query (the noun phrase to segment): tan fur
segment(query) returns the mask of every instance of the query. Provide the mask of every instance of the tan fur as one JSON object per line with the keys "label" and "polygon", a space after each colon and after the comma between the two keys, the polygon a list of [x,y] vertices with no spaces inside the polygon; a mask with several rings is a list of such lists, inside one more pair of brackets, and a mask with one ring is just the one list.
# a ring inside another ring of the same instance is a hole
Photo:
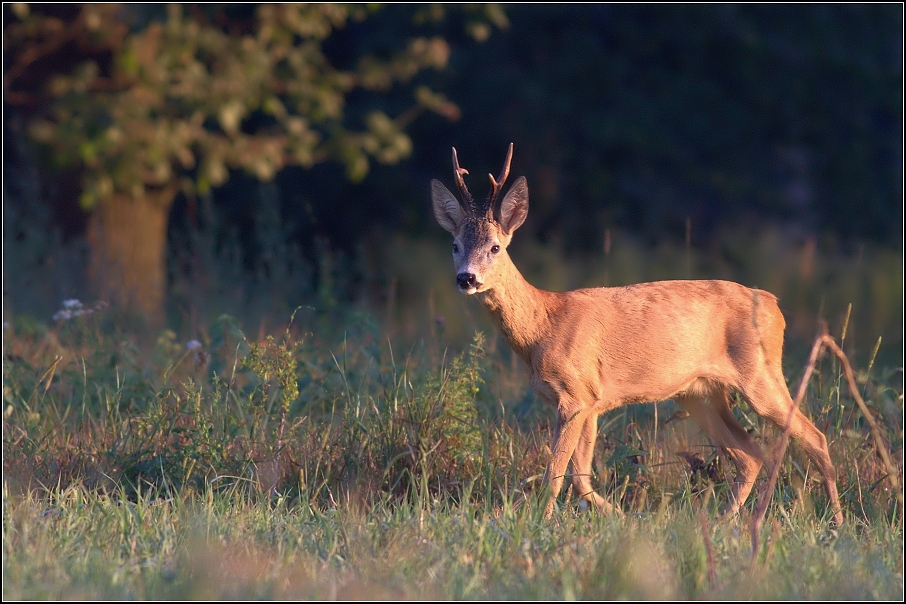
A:
{"label": "tan fur", "polygon": [[[472,220],[448,211],[452,195],[436,180],[431,187],[437,221],[455,236],[457,273],[473,277],[461,291],[478,295],[503,337],[528,366],[532,390],[558,410],[552,456],[546,475],[552,492],[545,511],[551,516],[569,463],[573,462],[573,485],[578,494],[600,510],[610,511],[610,505],[592,490],[590,476],[599,415],[627,404],[673,399],[688,412],[716,444],[727,450],[738,471],[726,513],[735,513],[748,496],[765,458],[760,447],[735,419],[727,399],[731,389],[740,393],[758,414],[783,428],[793,403],[783,377],[781,363],[785,322],[773,294],[726,281],[665,281],[620,287],[582,289],[559,294],[532,287],[522,276],[506,252],[514,231],[524,220],[528,207],[528,189],[522,179],[506,196],[493,220]],[[791,430],[821,474],[838,524],[843,521],[833,468],[823,434],[797,409]]]}

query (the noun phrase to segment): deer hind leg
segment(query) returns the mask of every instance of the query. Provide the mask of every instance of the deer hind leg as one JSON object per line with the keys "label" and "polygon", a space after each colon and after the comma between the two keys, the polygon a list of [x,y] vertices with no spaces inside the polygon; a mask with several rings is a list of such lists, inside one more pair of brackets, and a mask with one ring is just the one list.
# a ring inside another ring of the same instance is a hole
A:
{"label": "deer hind leg", "polygon": [[[830,458],[826,436],[797,408],[792,417],[789,433],[805,451],[810,460],[815,464],[824,481],[824,486],[834,513],[834,521],[839,526],[844,522],[836,482],[836,471]],[[781,375],[772,376],[766,373],[754,383],[749,392],[742,392],[758,414],[772,421],[782,432],[788,420],[790,410],[794,403]],[[774,463],[780,463],[779,459]]]}
{"label": "deer hind leg", "polygon": [[553,442],[553,454],[545,478],[551,489],[545,513],[546,518],[551,518],[556,505],[556,499],[562,488],[567,467],[576,449],[590,411],[582,410],[575,412],[569,412],[561,406],[558,410],[558,420]]}
{"label": "deer hind leg", "polygon": [[573,467],[573,475],[572,480],[575,493],[580,499],[584,500],[591,506],[598,511],[609,515],[616,510],[612,505],[594,491],[591,480],[592,466],[597,432],[598,414],[592,413],[585,421],[574,453],[572,457]]}
{"label": "deer hind leg", "polygon": [[739,423],[733,414],[728,402],[728,390],[724,387],[720,387],[705,398],[693,396],[681,396],[674,399],[689,413],[715,444],[722,448],[728,453],[736,468],[736,478],[731,487],[731,498],[724,507],[721,514],[725,518],[738,512],[752,490],[757,476],[763,464],[764,457],[759,445]]}

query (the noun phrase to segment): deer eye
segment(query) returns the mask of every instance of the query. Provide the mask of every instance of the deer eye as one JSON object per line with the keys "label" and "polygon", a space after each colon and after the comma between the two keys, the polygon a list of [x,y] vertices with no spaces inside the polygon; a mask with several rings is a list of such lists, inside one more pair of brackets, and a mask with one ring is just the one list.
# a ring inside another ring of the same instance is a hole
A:
{"label": "deer eye", "polygon": [[491,248],[491,252],[495,254],[499,252],[500,248],[500,246],[498,245],[493,245]]}
{"label": "deer eye", "polygon": [[453,245],[453,253],[458,253],[459,251],[459,247],[455,242]]}

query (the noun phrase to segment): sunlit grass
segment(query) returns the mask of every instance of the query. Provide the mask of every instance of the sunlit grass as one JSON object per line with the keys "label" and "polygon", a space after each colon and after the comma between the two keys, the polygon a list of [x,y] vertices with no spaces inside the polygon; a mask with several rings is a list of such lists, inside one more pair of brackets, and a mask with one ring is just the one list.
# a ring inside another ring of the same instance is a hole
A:
{"label": "sunlit grass", "polygon": [[536,508],[486,510],[485,506],[444,502],[426,496],[410,502],[383,500],[366,506],[349,499],[323,509],[282,498],[260,501],[236,491],[183,496],[169,499],[109,497],[74,487],[64,490],[7,499],[4,504],[4,597],[11,599],[223,599],[227,598],[402,599],[664,599],[687,598],[730,599],[898,599],[902,592],[902,532],[883,520],[868,526],[852,524],[833,532],[809,512],[796,512],[765,527],[762,549],[752,565],[752,545],[744,521],[716,524],[692,504],[671,504],[651,513],[615,519],[563,511],[553,520],[542,520]]}

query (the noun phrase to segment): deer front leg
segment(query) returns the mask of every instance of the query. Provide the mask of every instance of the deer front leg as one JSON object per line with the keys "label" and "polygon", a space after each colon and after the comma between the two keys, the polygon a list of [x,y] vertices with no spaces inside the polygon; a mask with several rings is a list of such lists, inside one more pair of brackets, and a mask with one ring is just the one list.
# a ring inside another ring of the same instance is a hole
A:
{"label": "deer front leg", "polygon": [[592,467],[598,425],[598,417],[597,413],[591,413],[585,420],[575,451],[572,456],[573,466],[573,485],[576,496],[585,501],[599,512],[610,514],[616,511],[614,507],[602,497],[595,492],[591,481]]}
{"label": "deer front leg", "polygon": [[580,436],[590,412],[586,410],[575,411],[560,405],[558,409],[558,419],[553,446],[553,454],[547,471],[546,478],[550,488],[550,494],[545,513],[546,519],[551,517],[556,505],[556,499],[562,488],[567,467],[579,441]]}

